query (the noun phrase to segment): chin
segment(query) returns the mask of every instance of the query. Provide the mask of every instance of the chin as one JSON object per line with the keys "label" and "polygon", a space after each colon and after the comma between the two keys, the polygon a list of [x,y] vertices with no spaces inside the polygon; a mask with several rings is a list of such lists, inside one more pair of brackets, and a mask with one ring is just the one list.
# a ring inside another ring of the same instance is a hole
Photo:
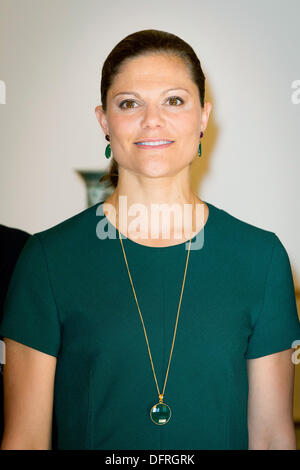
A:
{"label": "chin", "polygon": [[146,177],[150,177],[155,178],[172,176],[174,173],[174,168],[172,168],[168,165],[157,164],[155,165],[150,165],[142,166],[144,167],[138,169],[137,172],[138,173]]}
{"label": "chin", "polygon": [[150,171],[141,171],[143,172],[138,172],[139,175],[144,177],[153,178],[157,178],[169,176],[170,175],[166,172]]}

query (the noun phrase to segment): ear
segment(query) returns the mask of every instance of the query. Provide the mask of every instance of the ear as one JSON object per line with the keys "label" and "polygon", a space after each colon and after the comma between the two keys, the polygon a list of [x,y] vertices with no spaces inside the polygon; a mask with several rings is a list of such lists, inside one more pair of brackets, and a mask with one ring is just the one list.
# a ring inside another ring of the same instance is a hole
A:
{"label": "ear", "polygon": [[212,108],[212,104],[209,102],[205,102],[204,105],[203,109],[202,107],[201,122],[201,128],[202,132],[204,132],[207,126],[208,121],[210,113]]}
{"label": "ear", "polygon": [[105,114],[104,110],[103,112],[103,108],[100,104],[99,106],[96,106],[95,111],[96,116],[99,123],[105,135],[109,133],[107,120]]}

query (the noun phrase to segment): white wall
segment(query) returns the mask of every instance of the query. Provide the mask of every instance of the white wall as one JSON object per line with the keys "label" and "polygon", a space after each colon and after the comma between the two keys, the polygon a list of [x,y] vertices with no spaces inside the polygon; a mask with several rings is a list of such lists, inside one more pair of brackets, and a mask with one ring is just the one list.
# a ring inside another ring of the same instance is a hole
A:
{"label": "white wall", "polygon": [[129,33],[148,28],[162,29],[178,35],[191,44],[200,58],[207,80],[207,99],[214,104],[208,128],[203,139],[203,158],[193,164],[193,184],[202,198],[228,211],[233,215],[254,225],[276,232],[288,251],[296,281],[300,276],[299,223],[300,202],[298,197],[300,104],[292,104],[292,82],[300,78],[299,58],[300,42],[298,19],[300,14],[300,2],[296,0],[225,0],[154,0],[149,1],[65,0],[0,0],[0,79],[6,83],[6,104],[0,104],[0,223],[35,233],[54,225],[85,208],[85,187],[74,168],[105,168],[108,164],[104,156],[106,141],[94,114],[94,107],[100,103],[100,75],[103,62],[112,48]]}

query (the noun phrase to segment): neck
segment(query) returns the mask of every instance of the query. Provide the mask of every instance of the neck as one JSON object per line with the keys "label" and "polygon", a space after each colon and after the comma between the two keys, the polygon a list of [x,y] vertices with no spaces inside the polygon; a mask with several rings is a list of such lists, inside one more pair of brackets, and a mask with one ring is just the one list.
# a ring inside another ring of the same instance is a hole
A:
{"label": "neck", "polygon": [[201,230],[206,221],[207,217],[205,204],[190,190],[179,193],[177,187],[177,192],[172,196],[171,192],[167,194],[164,191],[149,193],[145,191],[136,195],[131,192],[122,192],[118,185],[113,194],[104,202],[103,209],[107,217],[114,226],[118,228],[120,232],[139,243],[151,246],[166,246],[179,243],[188,240]]}

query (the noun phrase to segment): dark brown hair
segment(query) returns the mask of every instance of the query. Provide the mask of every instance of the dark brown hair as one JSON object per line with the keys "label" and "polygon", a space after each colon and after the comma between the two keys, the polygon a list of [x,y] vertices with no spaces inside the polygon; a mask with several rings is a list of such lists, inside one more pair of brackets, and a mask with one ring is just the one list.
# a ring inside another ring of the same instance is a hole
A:
{"label": "dark brown hair", "polygon": [[[107,109],[107,93],[113,82],[114,77],[119,73],[122,65],[128,60],[135,57],[153,54],[167,54],[181,58],[186,65],[190,73],[192,79],[198,87],[201,106],[203,108],[204,104],[205,84],[205,77],[199,59],[190,45],[176,35],[168,32],[152,29],[148,29],[135,32],[129,35],[119,42],[112,50],[106,59],[102,67],[101,90],[101,99],[104,113]],[[116,188],[118,181],[118,164],[113,157],[107,174],[101,177],[99,181],[106,181],[110,185]]]}

